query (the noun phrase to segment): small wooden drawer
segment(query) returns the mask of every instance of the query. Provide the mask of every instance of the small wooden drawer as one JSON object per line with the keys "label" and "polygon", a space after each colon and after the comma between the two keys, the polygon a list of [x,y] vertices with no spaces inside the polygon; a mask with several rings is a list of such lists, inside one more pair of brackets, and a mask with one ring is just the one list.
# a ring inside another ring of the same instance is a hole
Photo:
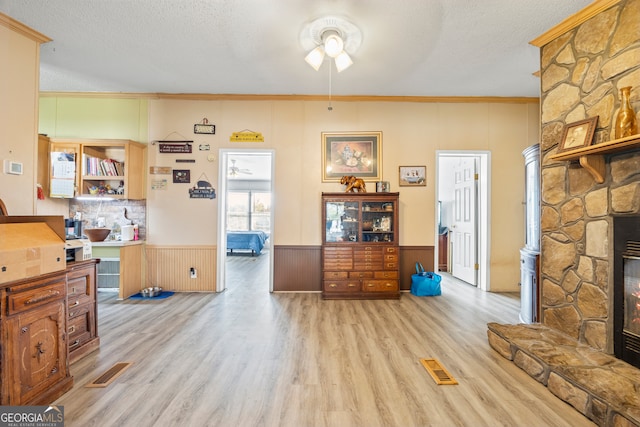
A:
{"label": "small wooden drawer", "polygon": [[380,264],[378,263],[364,262],[358,262],[354,263],[354,269],[361,270],[369,271],[378,269],[380,268]]}
{"label": "small wooden drawer", "polygon": [[349,272],[349,278],[357,278],[361,279],[366,278],[373,278],[374,276],[374,272],[372,271],[358,271],[354,272]]}
{"label": "small wooden drawer", "polygon": [[347,279],[349,273],[345,271],[344,272],[332,271],[325,271],[323,274],[324,279],[331,279],[336,280],[343,279]]}
{"label": "small wooden drawer", "polygon": [[66,316],[70,319],[75,318],[75,317],[84,315],[92,309],[93,305],[93,303],[88,303],[90,304],[86,304],[68,308],[68,316]]}
{"label": "small wooden drawer", "polygon": [[330,261],[329,260],[325,260],[323,264],[325,270],[349,270],[353,268],[353,264],[351,260],[346,260],[338,261],[334,260]]}
{"label": "small wooden drawer", "polygon": [[376,271],[374,274],[374,278],[379,279],[398,279],[398,272],[397,270],[395,271]]}
{"label": "small wooden drawer", "polygon": [[68,303],[68,307],[70,311],[73,308],[93,301],[91,290],[91,284],[84,278],[78,278],[76,279],[69,280],[67,289]]}
{"label": "small wooden drawer", "polygon": [[8,304],[8,314],[13,314],[22,312],[37,307],[41,306],[60,299],[64,299],[66,295],[66,286],[65,279],[63,278],[45,286],[34,288],[27,290],[18,292],[14,294],[9,294],[7,300]]}
{"label": "small wooden drawer", "polygon": [[76,336],[84,333],[91,330],[90,317],[90,311],[88,306],[83,306],[83,307],[76,309],[73,317],[70,317],[67,322],[67,331],[69,335],[70,339]]}
{"label": "small wooden drawer", "polygon": [[364,283],[363,290],[367,292],[372,292],[393,291],[398,291],[399,288],[397,280],[369,280]]}
{"label": "small wooden drawer", "polygon": [[385,247],[384,250],[385,254],[397,254],[398,252],[398,248],[396,247]]}
{"label": "small wooden drawer", "polygon": [[68,348],[70,352],[73,352],[75,349],[80,347],[87,342],[92,339],[92,336],[90,332],[86,331],[85,332],[80,334],[75,334],[77,335],[73,337],[69,337],[69,341]]}
{"label": "small wooden drawer", "polygon": [[396,254],[385,254],[384,257],[384,261],[387,262],[397,262],[398,260],[398,255]]}
{"label": "small wooden drawer", "polygon": [[358,281],[340,280],[330,281],[332,280],[325,280],[323,283],[323,288],[325,292],[359,292],[361,289],[360,283]]}

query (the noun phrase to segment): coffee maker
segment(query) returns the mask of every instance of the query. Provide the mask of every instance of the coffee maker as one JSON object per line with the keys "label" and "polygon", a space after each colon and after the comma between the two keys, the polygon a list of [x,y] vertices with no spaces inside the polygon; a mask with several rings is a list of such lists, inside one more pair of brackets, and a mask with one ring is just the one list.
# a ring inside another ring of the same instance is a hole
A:
{"label": "coffee maker", "polygon": [[82,237],[82,221],[73,219],[65,219],[66,240],[81,239]]}

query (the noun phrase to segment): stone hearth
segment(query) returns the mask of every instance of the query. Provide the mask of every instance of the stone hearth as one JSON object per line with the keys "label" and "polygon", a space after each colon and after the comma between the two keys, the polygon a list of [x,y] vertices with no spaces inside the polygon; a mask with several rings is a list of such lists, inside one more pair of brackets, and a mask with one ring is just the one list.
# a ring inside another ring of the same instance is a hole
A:
{"label": "stone hearth", "polygon": [[494,323],[488,323],[488,340],[492,348],[507,359],[512,361],[536,380],[548,387],[551,392],[600,426],[615,426],[619,427],[640,426],[640,370],[619,359],[580,343],[575,339],[556,330],[540,324],[524,325],[505,325]]}

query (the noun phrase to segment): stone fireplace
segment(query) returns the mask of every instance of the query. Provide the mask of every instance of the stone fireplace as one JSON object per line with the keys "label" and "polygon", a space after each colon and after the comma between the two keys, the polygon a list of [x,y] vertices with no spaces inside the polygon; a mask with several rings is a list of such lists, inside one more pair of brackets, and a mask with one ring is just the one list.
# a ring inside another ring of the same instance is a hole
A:
{"label": "stone fireplace", "polygon": [[[562,154],[557,150],[566,125],[598,116],[592,145],[612,146],[614,122],[620,105],[620,88],[632,86],[631,103],[637,117],[640,104],[640,0],[598,0],[532,42],[540,48],[541,104],[541,212],[540,272],[541,296],[541,323],[529,325],[507,325],[489,324],[488,339],[492,348],[517,365],[559,397],[599,425],[640,426],[640,371],[637,357],[640,353],[640,328],[633,327],[640,317],[632,310],[638,288],[640,248],[640,237],[632,233],[640,233],[640,135],[631,136],[628,145],[600,152]],[[617,292],[616,285],[624,287],[625,281],[631,289],[626,296]],[[626,335],[622,334],[625,322],[632,326]]]}
{"label": "stone fireplace", "polygon": [[620,104],[619,88],[632,85],[632,106],[636,112],[640,107],[640,0],[628,0],[618,2],[541,47],[541,103],[542,117],[541,150],[541,251],[542,323],[565,333],[583,343],[609,354],[614,354],[613,261],[613,220],[616,215],[640,215],[640,153],[637,148],[604,155],[605,173],[601,183],[577,161],[553,161],[565,125],[599,115],[593,145],[613,139],[613,123]]}

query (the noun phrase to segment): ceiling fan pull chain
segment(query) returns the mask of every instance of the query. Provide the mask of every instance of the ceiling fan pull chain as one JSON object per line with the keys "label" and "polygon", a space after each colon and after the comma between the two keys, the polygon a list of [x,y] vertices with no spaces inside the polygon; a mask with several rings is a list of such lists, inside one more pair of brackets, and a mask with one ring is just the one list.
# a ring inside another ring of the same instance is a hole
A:
{"label": "ceiling fan pull chain", "polygon": [[329,68],[329,100],[328,111],[332,111],[333,109],[332,104],[331,106],[332,88],[332,69],[331,65],[327,68]]}

